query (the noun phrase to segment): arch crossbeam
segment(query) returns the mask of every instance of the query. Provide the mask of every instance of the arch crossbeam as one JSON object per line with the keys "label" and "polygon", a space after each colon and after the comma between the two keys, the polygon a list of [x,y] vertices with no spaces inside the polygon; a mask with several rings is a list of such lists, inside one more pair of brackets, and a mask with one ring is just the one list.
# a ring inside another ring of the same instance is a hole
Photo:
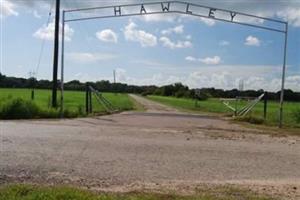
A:
{"label": "arch crossbeam", "polygon": [[[200,5],[196,4],[177,1],[168,1],[164,2],[157,2],[134,4],[129,4],[113,6],[97,7],[68,10],[63,11],[66,13],[79,13],[79,16],[67,19],[65,19],[65,22],[80,21],[105,18],[121,17],[125,17],[141,15],[162,14],[171,13],[184,14],[206,18],[243,25],[284,33],[287,31],[283,28],[287,23],[287,22],[275,19],[269,18],[233,11]],[[279,27],[272,27],[269,25],[265,25],[264,26],[265,22],[270,22],[273,24],[279,24]],[[97,15],[93,16],[87,16],[87,12],[93,12]]]}

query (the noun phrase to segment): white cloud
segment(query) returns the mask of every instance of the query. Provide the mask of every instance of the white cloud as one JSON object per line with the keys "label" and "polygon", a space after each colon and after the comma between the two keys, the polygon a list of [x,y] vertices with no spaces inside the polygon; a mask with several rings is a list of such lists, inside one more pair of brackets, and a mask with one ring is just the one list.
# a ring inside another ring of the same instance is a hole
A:
{"label": "white cloud", "polygon": [[140,43],[142,47],[152,47],[157,45],[157,37],[150,33],[145,32],[144,30],[140,30],[136,29],[137,27],[137,25],[133,22],[129,22],[129,24],[125,27],[124,34],[126,40],[131,41],[138,42]]}
{"label": "white cloud", "polygon": [[74,52],[72,53],[68,53],[67,55],[67,59],[73,62],[88,63],[94,63],[100,61],[105,61],[115,59],[117,56],[113,54],[102,53],[98,53],[80,52]]}
{"label": "white cloud", "polygon": [[261,42],[258,38],[250,35],[250,36],[247,37],[244,44],[250,46],[260,46]]}
{"label": "white cloud", "polygon": [[[280,73],[277,72],[282,67],[276,66],[262,66],[256,65],[248,66],[238,65],[232,66],[220,65],[217,67],[209,67],[201,66],[201,70],[197,70],[189,74],[183,78],[183,83],[193,88],[210,87],[229,89],[238,88],[240,80],[244,80],[245,90],[252,89],[263,89],[269,91],[279,91],[281,86],[281,79],[277,78]],[[299,91],[300,85],[300,74],[297,75],[287,76],[286,81],[286,87],[295,91]]]}
{"label": "white cloud", "polygon": [[37,12],[39,11],[35,10],[33,12],[34,17],[40,19],[41,17],[41,15]]}
{"label": "white cloud", "polygon": [[[255,89],[255,90],[262,89],[269,91],[280,91],[281,79],[273,75],[276,74],[281,70],[281,66],[269,66],[251,65],[247,66],[243,65],[219,65],[217,66],[199,66],[189,73],[175,73],[179,70],[170,70],[166,73],[163,71],[150,75],[148,74],[140,78],[133,76],[132,73],[127,73],[126,69],[118,68],[116,71],[117,81],[120,82],[137,85],[157,85],[159,86],[168,84],[172,84],[176,82],[181,82],[191,88],[213,87],[217,88],[228,89],[238,88],[240,80],[244,81],[244,90]],[[300,74],[295,74],[286,78],[286,87],[295,91],[300,91]],[[99,80],[99,74],[97,77],[86,74],[84,81]],[[101,77],[101,80],[112,80],[112,76],[107,77]],[[272,76],[268,76],[269,74],[273,74]]]}
{"label": "white cloud", "polygon": [[196,58],[191,56],[187,56],[186,58],[185,56],[185,60],[193,62],[198,60]]}
{"label": "white cloud", "polygon": [[137,60],[131,61],[131,63],[140,64],[138,65],[147,66],[148,68],[157,69],[163,70],[166,69],[172,69],[175,67],[171,64],[161,63],[160,61],[150,60],[146,60],[142,59],[144,60]]}
{"label": "white cloud", "polygon": [[288,76],[286,79],[286,81],[285,88],[289,88],[294,90],[295,91],[299,91],[300,85],[300,75],[294,75],[292,76]]}
{"label": "white cloud", "polygon": [[216,23],[216,21],[212,19],[204,18],[201,17],[200,20],[202,22],[209,26],[214,26]]}
{"label": "white cloud", "polygon": [[201,58],[197,58],[190,56],[189,56],[185,57],[186,62],[187,61],[194,62],[198,61],[205,64],[210,65],[215,65],[220,64],[221,60],[222,59],[218,56],[211,57]]}
{"label": "white cloud", "polygon": [[230,74],[231,73],[225,72],[227,71],[222,72],[209,74],[205,74],[199,71],[194,71],[196,72],[192,72],[188,77],[189,77],[190,81],[189,85],[192,85],[192,87],[198,87],[196,88],[207,87],[214,87],[218,88],[227,87],[234,87],[234,82]]}
{"label": "white cloud", "polygon": [[206,25],[211,27],[215,25],[216,24],[216,20],[203,17],[198,17],[190,15],[188,15],[182,14],[184,15],[179,15],[178,18],[178,22],[182,23],[185,22],[189,22],[193,21],[195,22],[199,22]]}
{"label": "white cloud", "polygon": [[192,36],[190,35],[186,35],[186,37],[184,37],[188,40],[191,40],[192,38]]}
{"label": "white cloud", "polygon": [[169,15],[161,14],[156,14],[154,15],[146,15],[142,16],[142,19],[147,22],[173,22],[175,21],[177,17],[176,15],[172,15],[168,14]]}
{"label": "white cloud", "polygon": [[117,35],[113,30],[109,29],[105,29],[105,30],[100,31],[96,33],[96,37],[100,40],[106,42],[117,43],[118,39]]}
{"label": "white cloud", "polygon": [[[53,20],[52,22],[47,25],[49,26],[44,25],[36,31],[33,35],[35,38],[49,40],[51,41],[55,39],[54,38],[55,22]],[[67,23],[65,26],[65,41],[71,41],[71,39],[74,33],[74,31]],[[62,31],[62,26],[60,23],[60,37],[61,39]]]}
{"label": "white cloud", "polygon": [[66,81],[75,80],[79,80],[83,82],[97,81],[98,79],[92,76],[90,75],[92,74],[86,73],[78,72],[80,73],[73,74],[71,79]]}
{"label": "white cloud", "polygon": [[294,82],[298,82],[300,85],[300,75],[296,75],[294,76],[290,76],[286,78],[286,81]]}
{"label": "white cloud", "polygon": [[117,82],[126,82],[131,79],[127,76],[127,74],[126,70],[121,68],[117,68],[115,72],[116,72],[116,78]]}
{"label": "white cloud", "polygon": [[175,42],[171,41],[168,37],[161,37],[159,40],[163,43],[163,47],[164,46],[171,49],[184,48],[190,48],[192,47],[192,43],[189,41],[179,41]]}
{"label": "white cloud", "polygon": [[[244,16],[242,15],[236,15],[234,19],[234,21],[243,23],[247,23],[261,25],[266,21],[263,19],[256,18]],[[273,17],[271,16],[270,16],[268,12],[263,12],[265,13],[256,12],[258,13],[252,13],[255,15],[263,17]]]}
{"label": "white cloud", "polygon": [[182,25],[178,25],[178,26],[171,28],[166,29],[161,31],[162,34],[164,35],[168,35],[174,33],[178,34],[182,34],[184,31],[184,26]]}
{"label": "white cloud", "polygon": [[[290,24],[294,26],[299,26],[300,17],[299,15],[300,5],[298,0],[291,0],[277,1],[274,4],[274,0],[265,0],[262,4],[261,0],[240,0],[236,2],[228,1],[218,1],[218,7],[225,9],[233,10],[237,10],[241,12],[257,15],[264,17],[279,17],[280,19],[289,20]],[[148,22],[156,22],[160,21],[169,22],[173,22],[180,17],[174,14],[157,14],[153,15],[145,15],[140,18]],[[10,0],[10,2],[14,2],[15,5],[20,6],[26,6],[32,8],[40,8],[44,5],[50,5],[51,1],[49,0],[38,1],[36,0],[24,0],[20,1],[14,0]],[[68,4],[62,0],[62,5],[64,8],[71,9],[77,7],[90,7],[99,6],[99,1],[78,1],[76,5]],[[239,21],[255,23],[263,23],[263,20],[259,20],[252,18],[244,18],[237,15],[235,20]],[[114,0],[115,5],[125,3],[140,3],[140,0]],[[201,0],[202,4],[214,7],[216,2],[207,0]],[[103,1],[100,6],[106,6],[111,5],[111,1]],[[154,11],[154,7],[148,6],[146,11]],[[195,3],[195,0],[186,0],[186,2]],[[180,5],[178,6],[175,5],[171,8],[176,9],[180,7]],[[155,10],[160,10],[161,8],[159,4]],[[208,24],[212,24],[214,22],[207,22]],[[206,15],[206,9],[205,12]]]}
{"label": "white cloud", "polygon": [[288,7],[290,8],[287,8],[277,12],[276,15],[281,18],[282,18],[287,21],[291,24],[296,27],[300,27],[300,8],[294,8]]}
{"label": "white cloud", "polygon": [[126,70],[121,68],[120,68],[116,70],[116,78],[118,82],[126,83],[136,85],[154,85],[152,84],[159,85],[164,85],[173,83],[177,82],[181,82],[184,80],[179,77],[172,75],[166,77],[162,74],[161,73],[155,74],[149,77],[141,78],[143,79],[134,77],[128,75]]}
{"label": "white cloud", "polygon": [[19,14],[15,9],[15,4],[10,1],[5,0],[1,0],[0,5],[1,12],[0,13],[0,18],[6,17],[9,16],[18,16]]}
{"label": "white cloud", "polygon": [[222,46],[226,46],[230,45],[230,42],[225,40],[223,40],[219,42],[219,45]]}
{"label": "white cloud", "polygon": [[216,56],[212,57],[208,57],[201,59],[200,57],[199,61],[205,64],[210,65],[216,65],[220,63],[221,62],[221,58],[219,56]]}

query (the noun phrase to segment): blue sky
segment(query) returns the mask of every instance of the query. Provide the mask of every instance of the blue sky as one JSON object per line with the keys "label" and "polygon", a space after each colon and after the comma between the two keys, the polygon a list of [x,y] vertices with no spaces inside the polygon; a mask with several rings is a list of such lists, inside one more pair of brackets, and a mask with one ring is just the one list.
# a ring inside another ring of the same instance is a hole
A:
{"label": "blue sky", "polygon": [[[167,15],[153,15],[96,20],[80,22],[68,22],[66,29],[66,48],[65,77],[67,81],[75,79],[83,81],[112,80],[113,69],[117,71],[117,81],[130,84],[145,85],[153,84],[162,85],[177,82],[181,82],[193,88],[200,87],[212,87],[228,89],[237,88],[240,80],[244,81],[245,89],[263,89],[273,91],[279,90],[283,57],[283,34],[239,25],[183,15]],[[51,79],[52,75],[53,39],[53,15],[47,27],[46,23],[52,0],[1,0],[1,46],[2,50],[1,67],[1,73],[11,76],[27,77],[30,71],[36,72],[38,79]],[[233,1],[218,1],[188,1],[204,5],[234,10],[289,21],[289,27],[286,87],[300,92],[300,1],[275,1],[267,0],[263,2],[254,0],[250,2],[245,0]],[[135,0],[127,1],[96,1],[62,0],[63,9],[140,2]],[[45,40],[45,47],[39,68],[37,69],[38,58],[43,40]],[[262,25],[267,23],[254,21],[249,18],[246,22]],[[80,13],[81,17],[90,13]],[[69,18],[76,17],[73,13]]]}

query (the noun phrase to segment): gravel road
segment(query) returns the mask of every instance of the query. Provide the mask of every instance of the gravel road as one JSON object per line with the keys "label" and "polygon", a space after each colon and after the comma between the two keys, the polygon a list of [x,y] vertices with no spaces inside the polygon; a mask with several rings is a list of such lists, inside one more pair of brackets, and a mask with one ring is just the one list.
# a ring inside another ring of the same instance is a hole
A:
{"label": "gravel road", "polygon": [[231,184],[275,194],[281,194],[288,199],[300,199],[300,137],[273,137],[262,134],[260,130],[247,129],[219,118],[208,116],[187,114],[132,94],[134,99],[144,105],[146,112],[127,112],[106,116],[68,120],[0,121],[0,183],[15,182],[23,182],[57,184],[71,184],[96,189],[116,191],[124,191],[140,189],[170,189],[186,191],[203,184],[208,185]]}

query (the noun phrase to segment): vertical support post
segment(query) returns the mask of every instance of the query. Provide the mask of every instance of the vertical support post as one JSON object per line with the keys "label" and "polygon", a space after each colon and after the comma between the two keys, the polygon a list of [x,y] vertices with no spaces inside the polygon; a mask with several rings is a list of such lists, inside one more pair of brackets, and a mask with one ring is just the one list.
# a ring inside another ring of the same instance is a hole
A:
{"label": "vertical support post", "polygon": [[268,94],[269,93],[265,92],[264,97],[264,120],[268,119],[267,118],[267,108]]}
{"label": "vertical support post", "polygon": [[235,108],[234,115],[236,118],[237,114],[237,107],[238,101],[238,97],[236,97],[235,102]]}
{"label": "vertical support post", "polygon": [[60,10],[60,0],[56,0],[56,10],[55,23],[55,27],[54,44],[54,48],[53,67],[53,77],[52,96],[52,107],[56,108],[57,106],[57,78],[58,64],[59,46],[59,28]]}
{"label": "vertical support post", "polygon": [[285,82],[286,66],[287,47],[288,28],[288,22],[286,22],[285,27],[285,35],[284,52],[283,62],[282,75],[281,91],[280,98],[280,102],[279,119],[279,128],[282,128],[283,120],[283,110],[284,96]]}
{"label": "vertical support post", "polygon": [[117,71],[113,70],[114,82],[115,85],[116,83],[116,72]]}
{"label": "vertical support post", "polygon": [[90,89],[89,92],[89,113],[92,113],[92,93]]}
{"label": "vertical support post", "polygon": [[86,112],[88,115],[89,111],[89,91],[88,84],[86,84],[86,95],[85,99],[86,107]]}
{"label": "vertical support post", "polygon": [[112,91],[115,95],[116,93],[116,70],[113,70],[113,80]]}
{"label": "vertical support post", "polygon": [[35,97],[34,93],[35,95],[34,90],[34,88],[32,88],[31,93],[31,100],[34,100],[34,95]]}
{"label": "vertical support post", "polygon": [[60,109],[61,114],[61,118],[65,117],[63,116],[64,110],[64,47],[65,31],[65,11],[63,11],[62,16],[62,34],[61,49],[62,47],[61,54],[61,97],[60,101],[61,105],[61,111]]}

